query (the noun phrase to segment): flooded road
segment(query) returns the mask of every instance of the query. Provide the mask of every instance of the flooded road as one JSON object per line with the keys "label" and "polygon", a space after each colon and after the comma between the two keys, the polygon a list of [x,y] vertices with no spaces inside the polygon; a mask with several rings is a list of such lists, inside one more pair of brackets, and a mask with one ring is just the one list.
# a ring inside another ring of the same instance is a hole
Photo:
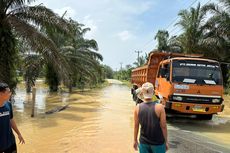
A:
{"label": "flooded road", "polygon": [[[31,112],[31,96],[26,94],[20,87],[17,92],[16,101],[14,104],[14,116],[20,130],[26,141],[26,145],[18,145],[18,149],[19,153],[64,153],[62,152],[71,153],[131,153],[135,152],[132,147],[133,139],[133,109],[135,105],[131,98],[130,89],[126,86],[114,81],[112,82],[117,84],[112,84],[104,88],[96,90],[81,92],[76,92],[72,94],[65,93],[53,94],[48,93],[46,88],[42,86],[37,86],[36,109],[36,113],[34,118],[30,118]],[[224,113],[219,116],[215,116],[213,121],[200,121],[183,118],[173,118],[169,119],[168,123],[170,147],[169,153],[189,152],[199,152],[206,147],[207,152],[228,152],[230,141],[230,120],[228,113]],[[68,108],[60,112],[48,115],[44,112],[68,104]],[[194,144],[196,149],[194,151]]]}

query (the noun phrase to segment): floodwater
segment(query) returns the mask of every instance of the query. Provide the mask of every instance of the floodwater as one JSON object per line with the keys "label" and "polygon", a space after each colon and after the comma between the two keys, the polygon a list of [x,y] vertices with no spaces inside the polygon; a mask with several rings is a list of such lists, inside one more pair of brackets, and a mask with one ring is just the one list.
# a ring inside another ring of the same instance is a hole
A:
{"label": "floodwater", "polygon": [[[48,93],[47,88],[43,86],[37,86],[35,112],[35,117],[31,119],[31,95],[26,95],[24,90],[20,85],[15,98],[14,109],[14,117],[21,132],[26,142],[24,145],[18,145],[18,152],[23,153],[96,153],[131,153],[135,152],[132,147],[133,139],[133,110],[135,106],[134,102],[132,100],[129,87],[119,84],[112,84],[104,88],[90,91],[79,92],[81,91],[70,94],[64,92],[54,94]],[[214,117],[213,121],[199,121],[175,118],[169,121],[169,130],[171,127],[193,132],[214,140],[218,140],[219,144],[226,146],[230,144],[230,119],[229,115],[230,98],[226,97],[227,101],[224,102],[227,103],[226,112]],[[65,110],[51,114],[45,114],[45,112],[68,104],[68,106]]]}
{"label": "floodwater", "polygon": [[[130,90],[127,86],[119,85],[112,85],[96,91],[95,90],[88,92],[77,92],[70,95],[66,93],[58,94],[50,94],[42,87],[37,89],[36,108],[36,113],[34,118],[30,118],[31,110],[31,97],[26,95],[19,89],[16,98],[14,115],[18,126],[25,139],[26,143],[25,145],[18,145],[19,153],[37,153],[41,152],[48,153],[61,153],[65,152],[72,153],[116,153],[133,152],[132,144],[133,142],[133,112],[134,104],[131,100]],[[45,115],[45,112],[61,105],[65,105],[69,104],[68,108],[60,112],[57,112],[53,114]]]}

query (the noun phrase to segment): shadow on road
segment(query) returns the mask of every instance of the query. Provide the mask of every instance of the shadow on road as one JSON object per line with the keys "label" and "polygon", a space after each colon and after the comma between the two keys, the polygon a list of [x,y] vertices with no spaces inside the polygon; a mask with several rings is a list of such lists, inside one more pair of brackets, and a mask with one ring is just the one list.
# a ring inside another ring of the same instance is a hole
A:
{"label": "shadow on road", "polygon": [[198,132],[204,132],[221,133],[230,133],[230,118],[224,117],[214,116],[212,120],[199,120],[195,118],[184,117],[180,117],[176,116],[178,117],[167,117],[167,120],[168,124],[180,129],[181,130],[191,131]]}

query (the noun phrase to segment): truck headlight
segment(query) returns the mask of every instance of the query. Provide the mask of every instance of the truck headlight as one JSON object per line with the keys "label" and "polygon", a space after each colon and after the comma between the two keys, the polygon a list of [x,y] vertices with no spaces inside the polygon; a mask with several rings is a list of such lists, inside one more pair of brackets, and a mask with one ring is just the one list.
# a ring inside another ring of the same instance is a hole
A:
{"label": "truck headlight", "polygon": [[220,99],[212,99],[212,102],[214,103],[218,103],[222,100]]}
{"label": "truck headlight", "polygon": [[184,99],[180,96],[173,96],[173,100],[180,101],[182,101]]}

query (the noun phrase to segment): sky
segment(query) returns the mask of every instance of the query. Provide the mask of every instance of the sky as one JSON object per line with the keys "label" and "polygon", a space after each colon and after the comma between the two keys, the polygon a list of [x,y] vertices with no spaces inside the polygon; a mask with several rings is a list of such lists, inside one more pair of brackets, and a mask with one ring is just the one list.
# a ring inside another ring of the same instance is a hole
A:
{"label": "sky", "polygon": [[180,10],[189,8],[190,7],[196,7],[198,3],[205,4],[211,0],[38,0],[32,4],[37,5],[43,3],[43,5],[53,10],[53,11],[61,16],[67,11],[65,18],[71,18],[83,24],[92,30],[84,36],[88,39],[94,39],[97,41],[99,48],[99,52],[104,58],[102,63],[108,65],[114,70],[118,70],[129,64],[132,65],[136,61],[138,55],[135,51],[141,51],[139,56],[144,56],[154,49],[156,47],[157,43],[154,38],[158,30],[168,30],[170,35],[176,35],[181,32],[181,28],[174,25],[179,19],[178,14]]}

